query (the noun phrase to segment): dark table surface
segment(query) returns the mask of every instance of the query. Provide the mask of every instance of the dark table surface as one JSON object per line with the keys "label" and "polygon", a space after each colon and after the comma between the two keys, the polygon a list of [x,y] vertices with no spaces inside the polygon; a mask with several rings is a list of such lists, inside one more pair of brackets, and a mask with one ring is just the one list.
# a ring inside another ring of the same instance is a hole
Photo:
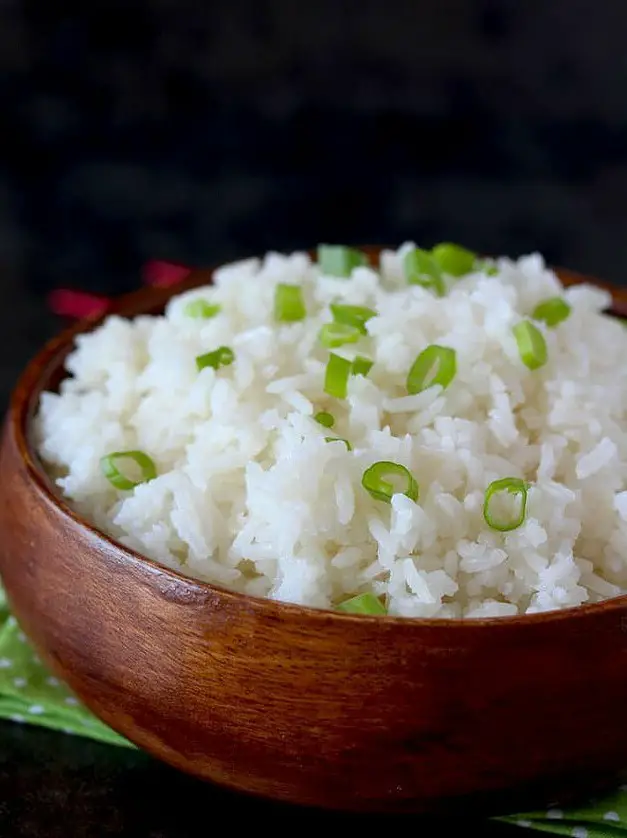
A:
{"label": "dark table surface", "polygon": [[[261,825],[275,824],[350,827],[362,830],[375,822],[381,829],[380,818],[298,810],[283,805],[246,798],[194,780],[158,763],[142,753],[100,744],[67,735],[9,723],[0,723],[0,835],[4,838],[137,838],[194,838],[226,817],[230,822],[229,832],[252,822]],[[487,838],[521,835],[520,828],[493,821],[471,822],[467,820],[434,821],[406,817],[403,823],[420,829],[424,835],[462,835],[471,830]]]}

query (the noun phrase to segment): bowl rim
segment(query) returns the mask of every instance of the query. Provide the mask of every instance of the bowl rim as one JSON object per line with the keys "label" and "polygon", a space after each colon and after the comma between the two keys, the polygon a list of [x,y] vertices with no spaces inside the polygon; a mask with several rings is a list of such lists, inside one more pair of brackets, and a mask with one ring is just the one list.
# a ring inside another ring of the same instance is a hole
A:
{"label": "bowl rim", "polygon": [[[401,627],[405,630],[429,630],[482,631],[486,629],[529,628],[542,624],[590,618],[615,611],[623,612],[627,606],[627,593],[597,602],[529,614],[472,618],[405,617],[390,615],[361,615],[309,606],[247,594],[189,576],[170,568],[123,544],[99,529],[76,512],[56,491],[33,444],[30,432],[33,418],[46,382],[53,373],[63,370],[63,363],[77,336],[93,331],[112,315],[128,318],[149,314],[162,308],[173,297],[210,283],[214,268],[194,268],[183,281],[168,287],[144,287],[115,298],[105,312],[85,318],[66,328],[46,342],[27,364],[18,378],[10,397],[6,423],[10,426],[20,460],[40,498],[53,507],[80,532],[111,547],[126,564],[186,587],[197,594],[199,598],[213,596],[229,600],[239,606],[253,608],[267,615],[294,617],[306,620]],[[556,266],[553,270],[566,285],[587,283],[611,292],[614,303],[612,311],[616,316],[627,316],[627,291],[595,278]],[[377,258],[382,247],[367,246],[361,248]]]}

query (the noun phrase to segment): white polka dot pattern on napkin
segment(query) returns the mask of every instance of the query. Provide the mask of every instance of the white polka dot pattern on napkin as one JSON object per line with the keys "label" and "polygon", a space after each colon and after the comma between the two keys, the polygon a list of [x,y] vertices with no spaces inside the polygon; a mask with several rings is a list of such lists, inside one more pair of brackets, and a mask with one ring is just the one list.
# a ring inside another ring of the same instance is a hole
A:
{"label": "white polka dot pattern on napkin", "polygon": [[60,680],[46,671],[13,616],[8,613],[2,590],[0,586],[0,718],[6,718],[18,723],[28,722],[85,736],[114,744],[131,745],[87,711]]}

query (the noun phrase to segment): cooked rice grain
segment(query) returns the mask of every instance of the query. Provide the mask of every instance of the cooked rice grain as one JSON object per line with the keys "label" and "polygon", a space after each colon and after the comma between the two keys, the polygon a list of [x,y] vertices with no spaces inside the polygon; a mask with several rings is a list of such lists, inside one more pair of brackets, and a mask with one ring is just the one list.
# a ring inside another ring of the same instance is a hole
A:
{"label": "cooked rice grain", "polygon": [[[381,272],[359,266],[349,280],[323,276],[305,254],[279,255],[224,266],[215,273],[215,284],[172,298],[163,317],[108,318],[98,330],[78,338],[59,394],[44,393],[36,423],[37,445],[61,492],[78,512],[124,544],[179,572],[248,593],[326,609],[365,590],[386,597],[390,614],[408,617],[487,617],[536,612],[594,602],[624,592],[627,581],[627,330],[602,312],[611,300],[606,292],[583,286],[565,289],[539,256],[498,260],[498,276],[474,273],[452,282],[445,298],[404,282],[401,266],[408,245],[382,254]],[[333,350],[350,359],[359,354],[375,361],[367,377],[351,376],[346,401],[329,397],[323,390],[327,352],[316,339],[321,326],[330,320],[329,304],[337,300],[375,309],[378,315],[367,322],[368,334],[357,344]],[[548,364],[532,372],[522,364],[511,328],[544,300],[562,294],[573,310],[555,330],[538,323],[548,346]],[[481,511],[486,487],[501,477],[520,477],[531,483],[525,524],[508,534],[489,529]],[[408,397],[405,377],[416,356],[432,342],[457,350],[457,375],[445,392],[438,386]],[[360,484],[365,468],[383,459],[407,466],[420,484],[419,502],[397,494],[390,505],[373,499]],[[126,493],[115,490],[100,472],[99,459],[112,451],[143,450],[155,461],[159,477]],[[301,323],[277,324],[273,317],[274,289],[279,282],[301,285],[308,316]],[[236,361],[225,368],[196,370],[195,357],[221,346],[232,347]],[[189,318],[184,305],[197,297],[221,305],[221,314],[211,319]],[[332,432],[312,419],[321,410],[336,417]],[[349,440],[353,448],[324,442],[329,434]]]}

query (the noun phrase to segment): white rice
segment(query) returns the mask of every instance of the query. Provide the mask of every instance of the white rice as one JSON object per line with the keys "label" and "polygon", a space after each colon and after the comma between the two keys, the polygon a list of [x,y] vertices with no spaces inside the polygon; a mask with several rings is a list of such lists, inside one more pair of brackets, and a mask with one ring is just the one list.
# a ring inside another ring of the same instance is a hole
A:
{"label": "white rice", "polygon": [[[564,289],[539,255],[498,262],[498,276],[475,273],[449,284],[449,295],[437,299],[429,290],[404,284],[400,265],[407,246],[383,253],[381,272],[360,266],[348,280],[323,276],[305,254],[275,255],[221,267],[213,285],[172,298],[163,317],[110,318],[93,333],[79,337],[59,394],[44,393],[36,425],[37,445],[62,494],[78,512],[124,544],[179,572],[251,594],[327,609],[361,591],[384,595],[391,614],[409,617],[489,617],[538,612],[602,600],[627,591],[627,330],[602,312],[611,302],[608,293],[587,286]],[[323,390],[327,352],[316,340],[320,327],[330,320],[329,303],[338,299],[377,310],[361,343],[333,351],[350,358],[359,353],[375,361],[368,377],[351,377],[346,401],[329,397]],[[559,293],[573,306],[570,317],[553,330],[540,325],[548,347],[548,364],[532,373],[521,361],[511,329],[540,302]],[[517,530],[503,534],[487,527],[482,510],[486,486],[499,477],[522,477],[530,483],[526,520]],[[457,350],[457,374],[450,386],[407,395],[406,375],[417,354],[434,342]],[[145,450],[157,465],[158,477],[128,493],[115,490],[101,473],[99,459],[112,451]],[[379,460],[392,460],[410,469],[421,487],[418,503],[399,493],[387,504],[373,499],[360,483],[365,468]],[[291,325],[276,324],[272,315],[275,285],[286,282],[303,286],[307,319]],[[233,365],[196,372],[195,356],[228,344],[237,356]],[[197,297],[220,303],[223,311],[212,320],[193,319],[183,314],[184,303]],[[321,409],[337,418],[332,432],[312,418]],[[324,442],[331,434],[350,440],[352,447]]]}

